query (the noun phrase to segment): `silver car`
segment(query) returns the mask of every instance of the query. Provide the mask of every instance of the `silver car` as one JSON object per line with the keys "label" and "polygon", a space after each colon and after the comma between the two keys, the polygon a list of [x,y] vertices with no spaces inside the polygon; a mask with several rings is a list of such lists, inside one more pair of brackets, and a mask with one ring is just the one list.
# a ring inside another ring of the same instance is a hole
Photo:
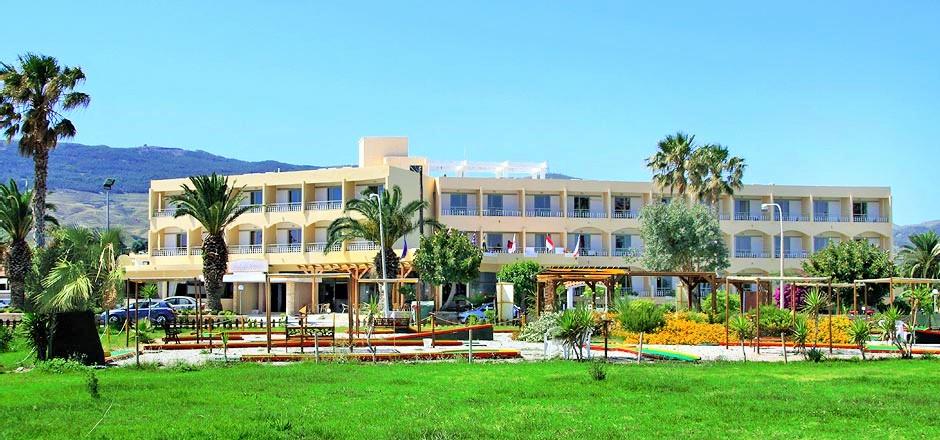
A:
{"label": "silver car", "polygon": [[171,296],[162,300],[168,304],[175,310],[195,310],[197,306],[197,302],[194,298],[183,296]]}

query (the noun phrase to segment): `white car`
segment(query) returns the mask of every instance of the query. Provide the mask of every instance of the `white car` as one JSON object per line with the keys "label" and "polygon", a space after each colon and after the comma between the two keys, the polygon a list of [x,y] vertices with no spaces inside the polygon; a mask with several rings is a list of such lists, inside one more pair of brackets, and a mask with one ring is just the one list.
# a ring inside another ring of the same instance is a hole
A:
{"label": "white car", "polygon": [[197,306],[197,302],[194,298],[183,296],[171,296],[162,300],[168,304],[175,310],[195,310]]}

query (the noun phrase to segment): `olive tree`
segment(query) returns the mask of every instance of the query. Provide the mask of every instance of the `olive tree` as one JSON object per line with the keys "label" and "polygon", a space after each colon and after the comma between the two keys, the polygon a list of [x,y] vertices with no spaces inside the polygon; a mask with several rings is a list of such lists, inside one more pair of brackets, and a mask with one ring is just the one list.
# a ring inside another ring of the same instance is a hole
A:
{"label": "olive tree", "polygon": [[468,237],[463,233],[455,229],[439,229],[434,233],[421,238],[419,249],[415,252],[414,265],[422,281],[435,286],[450,285],[450,292],[444,306],[448,307],[453,305],[456,291],[456,284],[470,282],[479,278],[479,269],[482,258],[482,250],[471,243]]}

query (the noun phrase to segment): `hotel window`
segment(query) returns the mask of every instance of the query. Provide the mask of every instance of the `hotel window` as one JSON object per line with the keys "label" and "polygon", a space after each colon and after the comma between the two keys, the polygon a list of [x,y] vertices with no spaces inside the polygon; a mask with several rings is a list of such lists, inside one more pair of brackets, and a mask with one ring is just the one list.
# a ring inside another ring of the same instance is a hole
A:
{"label": "hotel window", "polygon": [[179,248],[186,248],[187,246],[187,240],[188,234],[184,233],[179,233],[181,234],[176,234],[176,247]]}
{"label": "hotel window", "polygon": [[487,208],[491,210],[503,210],[503,196],[500,194],[491,194],[487,196]]}
{"label": "hotel window", "polygon": [[549,195],[535,195],[533,198],[534,209],[537,211],[549,211],[551,207],[551,200]]}
{"label": "hotel window", "polygon": [[631,235],[615,235],[615,249],[621,250],[623,249],[627,249],[631,248]]}
{"label": "hotel window", "polygon": [[814,237],[814,250],[817,251],[821,250],[825,248],[835,241],[833,238],[827,237]]}
{"label": "hotel window", "polygon": [[342,201],[342,188],[339,186],[332,186],[327,188],[327,201]]}
{"label": "hotel window", "polygon": [[452,209],[467,209],[467,194],[454,193],[450,195],[450,203]]}
{"label": "hotel window", "polygon": [[503,237],[501,233],[488,233],[486,236],[486,243],[487,249],[492,250],[501,250],[503,247]]}
{"label": "hotel window", "polygon": [[829,215],[829,202],[824,200],[815,200],[813,204],[814,214],[817,219],[828,219]]}
{"label": "hotel window", "polygon": [[618,212],[626,212],[631,211],[631,202],[629,197],[623,197],[619,196],[614,198],[614,210]]}
{"label": "hotel window", "polygon": [[289,229],[287,234],[288,244],[301,244],[301,229]]}
{"label": "hotel window", "polygon": [[263,204],[263,198],[262,191],[258,190],[248,191],[248,197],[246,198],[247,204],[254,205],[259,205]]}
{"label": "hotel window", "polygon": [[748,254],[751,252],[752,236],[747,236],[740,235],[735,237],[735,249],[736,253],[741,254]]}
{"label": "hotel window", "polygon": [[288,203],[302,203],[302,193],[301,189],[288,189]]}
{"label": "hotel window", "polygon": [[750,215],[750,200],[743,200],[739,199],[735,201],[735,212],[738,218],[744,218]]}
{"label": "hotel window", "polygon": [[534,242],[534,246],[529,246],[539,249],[546,247],[546,236],[551,234],[541,233],[534,233],[533,236]]}
{"label": "hotel window", "polygon": [[590,210],[590,198],[586,196],[574,196],[573,199],[573,206],[576,211],[586,211]]}

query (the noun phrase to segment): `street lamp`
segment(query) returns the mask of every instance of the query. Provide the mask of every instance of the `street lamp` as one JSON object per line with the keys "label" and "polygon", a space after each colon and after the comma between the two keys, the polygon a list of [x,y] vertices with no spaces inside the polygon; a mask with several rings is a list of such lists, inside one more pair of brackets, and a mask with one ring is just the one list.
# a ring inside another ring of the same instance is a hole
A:
{"label": "street lamp", "polygon": [[114,178],[107,178],[103,184],[103,188],[106,193],[106,230],[110,231],[110,193],[116,181]]}
{"label": "street lamp", "polygon": [[[779,245],[778,249],[779,253],[779,274],[781,278],[784,276],[784,246],[783,223],[782,209],[780,205],[776,203],[764,203],[760,205],[762,211],[773,211],[769,208],[775,207],[779,213],[779,217],[778,217],[780,229],[779,240]],[[784,289],[783,279],[779,279],[780,299],[780,309],[785,308]]]}
{"label": "street lamp", "polygon": [[382,294],[384,302],[383,308],[387,316],[389,309],[389,300],[387,296],[387,267],[385,250],[384,231],[382,213],[383,208],[382,197],[381,193],[372,193],[368,197],[376,199],[378,203],[379,223],[379,230],[382,265],[382,273],[383,283],[382,281],[383,290]]}

